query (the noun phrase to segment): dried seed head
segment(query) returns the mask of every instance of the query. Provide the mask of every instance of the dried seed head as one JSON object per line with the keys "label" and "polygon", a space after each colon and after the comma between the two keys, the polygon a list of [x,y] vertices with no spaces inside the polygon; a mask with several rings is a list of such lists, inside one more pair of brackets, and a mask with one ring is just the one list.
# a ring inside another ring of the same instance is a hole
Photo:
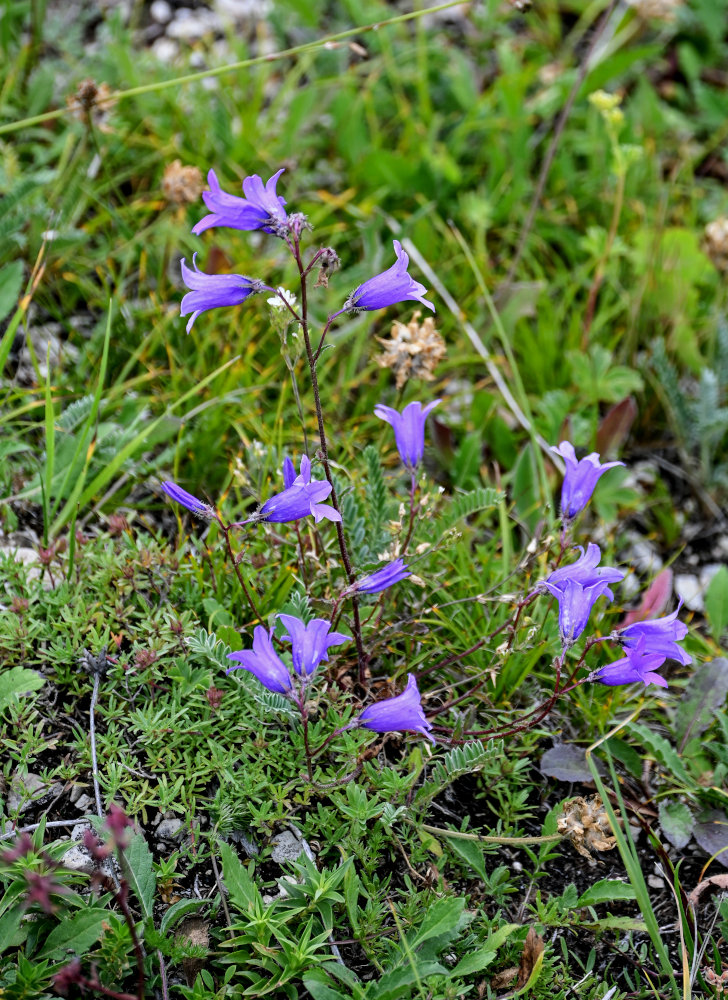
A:
{"label": "dried seed head", "polygon": [[728,994],[728,969],[724,970],[720,974],[710,967],[707,967],[702,970],[702,974],[706,982],[714,989],[717,996],[722,996]]}
{"label": "dried seed head", "polygon": [[728,217],[721,217],[706,225],[704,233],[707,251],[716,267],[720,270],[728,272]]}
{"label": "dried seed head", "polygon": [[112,131],[107,122],[110,103],[111,89],[106,83],[98,84],[91,78],[86,78],[80,82],[74,95],[66,95],[66,103],[73,116],[77,119],[94,125],[102,131],[107,132]]}
{"label": "dried seed head", "polygon": [[559,834],[570,839],[577,852],[591,860],[591,850],[600,852],[614,849],[617,840],[612,834],[608,816],[600,796],[596,794],[587,799],[580,796],[566,802],[564,811],[557,821],[557,829]]}
{"label": "dried seed head", "polygon": [[419,319],[421,314],[418,309],[408,325],[397,322],[393,323],[390,339],[377,338],[386,350],[375,359],[379,365],[393,370],[396,377],[396,388],[401,389],[410,378],[418,378],[431,382],[434,377],[433,372],[439,362],[446,356],[446,344],[435,327],[433,317],[427,316],[421,325]]}
{"label": "dried seed head", "polygon": [[201,196],[204,185],[202,176],[198,166],[184,166],[180,160],[176,159],[166,166],[162,181],[162,187],[165,197],[169,203],[178,205],[196,202]]}

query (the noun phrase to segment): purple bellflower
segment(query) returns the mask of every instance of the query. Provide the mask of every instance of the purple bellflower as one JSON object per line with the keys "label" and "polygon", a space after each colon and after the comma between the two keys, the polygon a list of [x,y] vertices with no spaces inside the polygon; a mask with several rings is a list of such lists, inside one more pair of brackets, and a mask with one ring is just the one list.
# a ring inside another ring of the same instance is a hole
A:
{"label": "purple bellflower", "polygon": [[380,592],[411,575],[408,566],[404,564],[404,560],[400,558],[387,565],[381,569],[358,580],[346,593],[367,593],[371,594]]}
{"label": "purple bellflower", "polygon": [[599,546],[593,543],[588,544],[586,554],[580,546],[581,556],[573,563],[559,568],[538,584],[537,589],[546,590],[559,601],[559,627],[563,645],[569,647],[581,635],[586,626],[594,604],[599,597],[604,596],[610,601],[615,598],[609,584],[622,580],[625,574],[619,569],[607,567],[599,567],[601,552]]}
{"label": "purple bellflower", "polygon": [[[594,543],[589,543],[585,553],[582,547],[578,546],[581,556],[573,563],[560,567],[537,586],[542,589],[549,589],[553,594],[553,589],[561,585],[567,580],[571,580],[587,586],[600,582],[612,583],[621,581],[624,577],[624,572],[615,568],[605,567],[600,567],[601,552],[599,546]],[[605,592],[611,601],[614,595],[610,591]]]}
{"label": "purple bellflower", "polygon": [[187,267],[185,259],[181,261],[182,276],[186,286],[192,290],[183,297],[181,304],[181,316],[192,313],[186,328],[188,334],[197,318],[202,312],[213,308],[238,305],[251,295],[267,289],[262,281],[237,274],[210,275],[199,270],[196,263],[197,254],[193,254],[194,270]]}
{"label": "purple bellflower", "polygon": [[559,629],[563,646],[569,648],[580,636],[586,627],[593,607],[597,599],[602,596],[607,596],[610,601],[614,598],[606,580],[585,586],[575,580],[566,580],[555,588],[546,581],[545,586],[557,600],[559,605]]}
{"label": "purple bellflower", "polygon": [[355,289],[345,303],[342,312],[361,310],[378,310],[408,300],[417,301],[434,312],[434,305],[423,297],[427,291],[424,285],[414,280],[408,273],[409,257],[403,250],[399,241],[394,239],[393,243],[397,259],[396,263],[387,270],[369,279]]}
{"label": "purple bellflower", "polygon": [[209,191],[203,192],[203,199],[211,214],[204,217],[193,227],[192,232],[197,235],[210,228],[222,226],[240,230],[260,230],[272,234],[280,234],[286,225],[285,199],[276,194],[276,183],[284,169],[280,169],[264,185],[259,175],[248,176],[243,181],[242,186],[245,197],[233,196],[221,190],[214,170],[210,170],[208,174]]}
{"label": "purple bellflower", "polygon": [[615,686],[639,682],[648,685],[652,683],[664,688],[668,687],[667,681],[655,671],[665,662],[667,657],[665,653],[657,651],[647,651],[647,639],[643,635],[633,648],[625,647],[627,656],[594,672],[589,678],[610,686]]}
{"label": "purple bellflower", "polygon": [[295,472],[290,461],[284,463],[284,484],[290,482],[283,491],[268,499],[250,521],[263,520],[276,523],[290,522],[313,514],[316,524],[325,518],[333,521],[341,521],[341,516],[332,505],[321,502],[331,494],[332,485],[324,480],[311,480],[311,462],[305,454],[301,459],[299,475],[291,480],[291,473]]}
{"label": "purple bellflower", "polygon": [[212,507],[197,498],[172,481],[164,481],[162,484],[162,490],[174,501],[194,513],[206,517],[214,517],[215,512]]}
{"label": "purple bellflower", "polygon": [[424,455],[424,431],[426,418],[433,408],[439,404],[440,400],[436,400],[424,406],[419,402],[413,402],[409,404],[400,412],[395,409],[383,404],[377,404],[374,409],[375,415],[381,419],[386,421],[393,427],[397,449],[404,465],[410,469],[414,469]]}
{"label": "purple bellflower", "polygon": [[253,673],[260,683],[270,691],[284,695],[288,695],[292,688],[292,678],[289,669],[274,650],[271,639],[273,630],[268,631],[265,627],[258,625],[254,631],[253,646],[252,650],[234,652],[227,654],[227,658],[238,662],[226,670],[227,674],[236,669],[243,669]]}
{"label": "purple bellflower", "polygon": [[637,649],[644,640],[644,654],[659,654],[666,658],[674,659],[684,665],[691,663],[693,658],[677,643],[687,636],[688,628],[684,623],[676,620],[682,601],[672,614],[659,618],[634,623],[614,634],[613,638],[621,642],[627,651]]}
{"label": "purple bellflower", "polygon": [[432,725],[427,721],[422,708],[420,695],[414,675],[408,673],[406,689],[401,694],[395,697],[383,700],[367,708],[359,715],[354,724],[377,732],[388,732],[414,730],[421,733],[434,743],[434,738],[430,732]]}
{"label": "purple bellflower", "polygon": [[600,477],[611,468],[625,465],[619,461],[600,463],[598,453],[592,453],[577,462],[574,446],[570,443],[565,441],[550,449],[562,457],[566,464],[561,496],[561,515],[563,520],[568,522],[584,509],[589,501]]}
{"label": "purple bellflower", "polygon": [[314,619],[307,624],[297,617],[280,613],[278,617],[288,631],[281,638],[292,643],[293,666],[296,673],[305,677],[312,674],[322,661],[328,661],[328,649],[340,645],[351,640],[350,636],[336,632],[330,632],[331,623],[322,619]]}

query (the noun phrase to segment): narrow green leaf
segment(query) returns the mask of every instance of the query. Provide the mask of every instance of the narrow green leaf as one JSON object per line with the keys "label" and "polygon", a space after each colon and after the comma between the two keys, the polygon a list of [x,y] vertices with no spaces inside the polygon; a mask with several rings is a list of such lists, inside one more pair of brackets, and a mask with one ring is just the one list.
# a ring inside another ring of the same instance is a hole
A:
{"label": "narrow green leaf", "polygon": [[451,930],[458,925],[465,906],[465,899],[461,897],[440,899],[427,909],[424,920],[411,943],[412,948],[416,948],[424,942]]}
{"label": "narrow green leaf", "polygon": [[0,269],[0,321],[4,320],[12,311],[17,304],[22,290],[24,265],[22,260],[16,259]]}
{"label": "narrow green leaf", "polygon": [[203,907],[209,902],[205,899],[194,899],[183,899],[171,905],[162,917],[160,924],[160,932],[163,934],[170,930],[173,926],[190,913],[194,912]]}
{"label": "narrow green leaf", "polygon": [[92,908],[82,910],[70,917],[66,917],[51,931],[42,948],[36,956],[38,960],[54,957],[61,959],[70,951],[77,955],[83,955],[103,934],[104,924],[108,921],[109,915],[107,910],[103,908]]}
{"label": "narrow green leaf", "polygon": [[131,888],[141,905],[144,918],[152,916],[156,884],[153,868],[153,858],[144,836],[140,833],[132,837],[129,845],[123,853],[123,863],[124,873],[128,880]]}
{"label": "narrow green leaf", "polygon": [[675,847],[682,850],[690,841],[695,824],[694,816],[686,804],[678,801],[662,800],[659,804],[658,810],[661,829],[667,839]]}
{"label": "narrow green leaf", "polygon": [[0,917],[0,954],[8,948],[15,946],[21,943],[21,937],[19,933],[21,921],[25,913],[25,907],[21,904],[8,910]]}
{"label": "narrow green leaf", "polygon": [[249,912],[254,905],[260,898],[259,892],[240,860],[229,844],[221,842],[219,846],[223,869],[223,880],[229,892],[231,901],[243,912]]}
{"label": "narrow green leaf", "polygon": [[705,598],[705,608],[714,639],[719,641],[728,624],[728,568],[724,564],[715,574],[709,584]]}
{"label": "narrow green leaf", "polygon": [[576,907],[594,906],[604,903],[610,903],[620,900],[631,900],[636,898],[635,890],[631,884],[620,880],[606,879],[596,883],[585,891],[577,900]]}
{"label": "narrow green leaf", "polygon": [[0,672],[0,712],[16,698],[37,690],[43,687],[45,680],[42,675],[35,671],[21,667],[14,667]]}

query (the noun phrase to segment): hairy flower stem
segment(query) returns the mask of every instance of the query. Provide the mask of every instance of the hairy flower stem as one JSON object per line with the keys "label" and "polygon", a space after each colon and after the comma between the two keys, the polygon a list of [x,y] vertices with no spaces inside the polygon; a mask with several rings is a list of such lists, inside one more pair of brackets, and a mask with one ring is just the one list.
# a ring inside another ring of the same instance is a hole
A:
{"label": "hairy flower stem", "polygon": [[223,532],[228,553],[235,572],[242,589],[254,615],[261,624],[266,628],[266,623],[262,617],[254,601],[251,593],[246,583],[238,562],[237,557],[232,547],[229,535],[232,525],[225,525],[220,519],[218,522]]}
{"label": "hairy flower stem", "polygon": [[[316,368],[316,359],[313,353],[308,325],[306,275],[297,239],[293,246],[294,258],[299,269],[301,296],[301,328],[303,333],[307,359],[309,366],[321,448],[321,457],[327,481],[331,486],[331,503],[335,510],[340,513],[340,509],[329,461],[327,443]],[[355,593],[352,597],[352,606],[354,622],[353,629],[358,658],[360,684],[365,684],[367,660],[364,651],[362,639],[358,597]],[[349,555],[342,523],[336,522],[337,537],[342,560],[349,584],[356,583],[356,577]]]}
{"label": "hairy flower stem", "polygon": [[140,940],[137,934],[134,920],[128,905],[128,882],[124,879],[116,895],[116,900],[128,926],[134,951],[137,968],[137,994],[138,1000],[144,1000],[145,994],[145,985],[144,956]]}
{"label": "hairy flower stem", "polygon": [[415,496],[417,484],[415,470],[411,469],[411,482],[409,496],[409,522],[407,534],[402,545],[400,555],[404,556],[411,540],[414,528],[415,518],[419,508],[415,504]]}
{"label": "hairy flower stem", "polygon": [[305,680],[302,680],[299,692],[295,700],[300,711],[307,769],[309,782],[313,782],[312,757],[312,752],[310,747],[308,727],[308,708],[306,700],[306,693]]}

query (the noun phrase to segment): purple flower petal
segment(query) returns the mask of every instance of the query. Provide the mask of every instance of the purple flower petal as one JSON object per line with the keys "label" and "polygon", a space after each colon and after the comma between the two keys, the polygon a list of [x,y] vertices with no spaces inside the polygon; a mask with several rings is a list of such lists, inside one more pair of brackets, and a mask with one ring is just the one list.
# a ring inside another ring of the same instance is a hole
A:
{"label": "purple flower petal", "polygon": [[290,464],[284,464],[284,483],[290,481],[290,485],[281,492],[269,498],[251,520],[263,520],[275,523],[281,523],[298,520],[303,517],[314,516],[317,523],[324,518],[334,521],[340,521],[341,517],[334,507],[322,502],[331,494],[332,486],[326,480],[311,480],[311,460],[305,454],[301,460],[299,475],[290,480],[295,471],[293,463],[287,460]]}
{"label": "purple flower petal", "polygon": [[408,567],[401,558],[357,581],[354,590],[359,593],[378,593],[411,575]]}
{"label": "purple flower petal", "polygon": [[214,511],[212,507],[197,498],[172,481],[164,481],[162,484],[162,490],[174,501],[196,514],[208,517],[214,517]]}
{"label": "purple flower petal", "polygon": [[202,312],[213,308],[231,306],[242,303],[247,297],[260,291],[265,287],[259,280],[236,274],[211,275],[199,270],[196,263],[197,254],[193,254],[194,270],[187,267],[185,259],[181,261],[182,276],[185,283],[192,290],[183,297],[181,304],[181,316],[193,313],[186,328],[188,334],[196,319]]}
{"label": "purple flower petal", "polygon": [[221,226],[247,231],[258,230],[273,234],[280,234],[286,224],[285,199],[276,195],[276,183],[284,169],[280,169],[264,185],[259,175],[253,175],[245,178],[242,185],[245,198],[234,196],[222,191],[214,171],[210,170],[208,174],[209,191],[203,193],[203,199],[211,214],[207,215],[193,227],[192,232],[198,234],[212,227]]}
{"label": "purple flower petal", "polygon": [[239,661],[236,665],[227,669],[227,674],[236,669],[243,669],[252,673],[268,690],[285,695],[289,693],[292,687],[292,680],[289,670],[274,650],[271,639],[272,632],[259,625],[254,631],[253,649],[226,654],[228,659]]}
{"label": "purple flower petal", "polygon": [[655,671],[665,662],[666,656],[659,652],[647,651],[646,646],[646,641],[643,636],[635,648],[625,648],[625,657],[594,672],[591,678],[609,686],[615,686],[638,682],[648,685],[652,683],[663,688],[669,687],[667,681]]}
{"label": "purple flower petal", "polygon": [[566,465],[561,497],[561,514],[564,521],[569,521],[584,509],[591,497],[599,479],[606,471],[617,466],[624,466],[623,462],[617,461],[606,463],[600,463],[598,453],[592,453],[577,462],[574,446],[570,443],[565,441],[550,449],[564,458]]}
{"label": "purple flower petal", "polygon": [[421,733],[434,743],[434,738],[430,732],[432,726],[427,720],[422,709],[420,696],[414,675],[408,674],[406,687],[403,693],[395,697],[383,700],[367,708],[361,713],[356,721],[358,725],[376,732],[388,732],[413,730]]}
{"label": "purple flower petal", "polygon": [[683,601],[672,614],[655,619],[650,619],[632,624],[617,633],[616,637],[626,649],[636,649],[644,640],[644,652],[662,655],[686,665],[692,662],[692,657],[677,643],[686,637],[688,629],[684,623],[677,620],[677,616]]}
{"label": "purple flower petal", "polygon": [[332,647],[350,641],[352,637],[336,632],[330,632],[331,623],[322,619],[314,619],[307,624],[294,616],[279,613],[278,617],[286,628],[287,632],[281,638],[292,643],[293,666],[297,674],[311,675],[322,661],[328,661],[328,650]]}
{"label": "purple flower petal", "polygon": [[399,241],[395,240],[393,244],[397,258],[396,262],[387,270],[369,279],[357,288],[349,297],[343,307],[343,311],[364,310],[375,310],[408,300],[417,301],[434,312],[434,305],[423,297],[427,291],[424,285],[414,280],[408,273],[409,257],[403,250]]}
{"label": "purple flower petal", "polygon": [[569,646],[580,637],[587,625],[593,607],[598,597],[605,596],[611,601],[614,597],[606,581],[601,581],[585,586],[574,580],[567,580],[555,587],[547,580],[544,585],[559,602],[559,628],[562,642],[565,646]]}
{"label": "purple flower petal", "polygon": [[419,402],[413,402],[409,404],[400,412],[383,404],[377,404],[374,409],[375,415],[389,423],[393,428],[398,452],[405,466],[412,469],[416,466],[423,457],[424,449],[424,431],[426,418],[433,408],[439,404],[440,400],[436,400],[424,406]]}

